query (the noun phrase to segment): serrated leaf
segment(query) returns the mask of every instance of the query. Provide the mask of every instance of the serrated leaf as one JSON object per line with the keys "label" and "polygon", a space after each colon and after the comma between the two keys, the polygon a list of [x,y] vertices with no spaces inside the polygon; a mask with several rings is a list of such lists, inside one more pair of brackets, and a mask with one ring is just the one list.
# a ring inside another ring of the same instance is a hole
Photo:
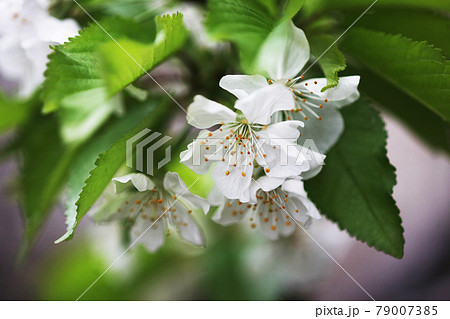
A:
{"label": "serrated leaf", "polygon": [[278,12],[274,12],[270,5],[260,0],[208,0],[208,6],[209,12],[205,23],[208,31],[212,36],[219,40],[226,40],[235,43],[239,49],[241,63],[245,69],[250,70],[253,65],[253,61],[260,47],[266,38],[275,27],[281,22],[294,16],[302,6],[304,2],[303,0],[279,1],[276,7],[285,9],[287,11]]}
{"label": "serrated leaf", "polygon": [[[182,45],[185,37],[181,14],[176,14],[171,17],[167,16],[157,18],[158,32],[156,32],[154,23],[139,23],[121,18],[110,18],[100,21],[101,29],[97,24],[92,24],[69,42],[55,47],[54,52],[50,55],[43,95],[45,103],[44,111],[49,112],[58,110],[61,122],[61,131],[63,139],[67,142],[79,142],[90,136],[113,112],[118,110],[121,102],[113,96],[171,54]],[[130,57],[124,53],[117,43],[127,43],[126,48],[130,50],[135,56]],[[115,45],[113,53],[122,52],[113,56],[101,51],[102,47],[107,48]],[[112,66],[120,66],[119,70],[125,74],[109,73],[117,71],[117,67],[113,70],[103,69]],[[136,65],[141,64],[144,70]]]}
{"label": "serrated leaf", "polygon": [[73,160],[76,149],[65,146],[59,137],[57,122],[55,116],[48,116],[44,117],[37,117],[30,121],[20,133],[18,145],[22,161],[21,166],[20,191],[24,223],[24,234],[20,254],[22,258],[26,255],[52,208],[60,192],[60,190],[67,176],[68,170]]}
{"label": "serrated leaf", "polygon": [[[409,96],[392,86],[388,83],[372,72],[366,69],[359,69],[356,73],[361,75],[362,81],[359,86],[359,90],[374,101],[378,105],[394,115],[410,128],[411,132],[416,135],[429,145],[437,150],[441,150],[450,155],[450,125],[433,112]],[[380,91],[385,94],[379,94]]]}
{"label": "serrated leaf", "polygon": [[307,1],[304,7],[304,12],[308,17],[314,14],[318,14],[323,11],[336,10],[358,10],[360,14],[371,5],[374,4],[373,8],[399,9],[404,10],[409,8],[414,9],[439,10],[450,11],[450,2],[441,0],[429,0],[425,1],[421,0],[380,0],[375,2],[375,0],[338,0],[340,1],[332,0],[315,0],[313,1]]}
{"label": "serrated leaf", "polygon": [[[57,240],[58,243],[71,238],[76,228],[81,220],[100,196],[111,180],[119,169],[126,161],[126,141],[130,138],[146,128],[152,127],[158,123],[163,115],[167,115],[168,109],[164,104],[151,113],[130,131],[119,140],[113,144],[109,149],[98,155],[97,159],[95,162],[95,168],[90,171],[88,177],[85,182],[78,199],[75,204],[77,208],[73,215],[67,216],[67,233]],[[86,171],[86,168],[90,168],[89,163],[83,163],[83,175]],[[77,180],[75,187],[80,185],[79,180]]]}
{"label": "serrated leaf", "polygon": [[127,86],[143,75],[177,50],[182,46],[188,34],[182,19],[182,14],[178,13],[172,16],[168,15],[160,17],[156,17],[156,36],[151,45],[127,39],[116,38],[116,42],[109,42],[101,45],[100,50],[102,64],[108,93],[112,95],[120,91]]}
{"label": "serrated leaf", "polygon": [[[359,22],[357,26],[393,34],[400,34],[415,41],[426,41],[437,48],[441,49],[446,58],[450,58],[450,32],[450,19],[445,15],[432,12],[428,12],[400,9],[402,10],[377,10],[376,14],[366,15]],[[352,21],[348,20],[344,25],[349,25]]]}
{"label": "serrated leaf", "polygon": [[399,35],[393,35],[375,31],[355,28],[350,31],[342,46],[344,51],[358,60],[363,64],[396,87],[419,101],[447,121],[450,121],[450,62],[443,57],[441,51],[429,45],[425,42],[417,42]]}
{"label": "serrated leaf", "polygon": [[84,185],[86,180],[89,176],[91,170],[95,169],[95,162],[99,154],[107,151],[110,146],[124,135],[140,122],[140,120],[149,114],[157,102],[148,102],[140,103],[127,110],[127,117],[118,118],[111,121],[96,134],[96,138],[89,141],[80,149],[71,167],[67,183],[66,200],[66,207],[65,214],[66,218],[67,232],[59,239],[54,243],[59,243],[72,237],[74,231],[77,223],[77,208],[75,204],[79,198],[79,194]]}
{"label": "serrated leaf", "polygon": [[309,38],[309,42],[312,53],[316,59],[320,57],[321,58],[317,61],[324,73],[327,80],[327,84],[323,89],[322,87],[322,92],[330,88],[337,86],[339,80],[338,73],[346,68],[346,60],[345,58],[336,45],[337,44],[332,45],[335,40],[332,36],[326,35],[315,35],[310,37]]}
{"label": "serrated leaf", "polygon": [[304,183],[310,197],[324,216],[337,223],[341,229],[347,230],[351,235],[377,249],[397,258],[401,258],[403,254],[404,238],[398,209],[392,196],[393,188],[396,182],[395,170],[387,158],[386,143],[387,135],[384,128],[384,124],[378,112],[365,101],[361,99],[353,104],[342,109],[342,113],[345,123],[345,130],[339,141],[331,150],[327,156],[323,170],[318,176]]}

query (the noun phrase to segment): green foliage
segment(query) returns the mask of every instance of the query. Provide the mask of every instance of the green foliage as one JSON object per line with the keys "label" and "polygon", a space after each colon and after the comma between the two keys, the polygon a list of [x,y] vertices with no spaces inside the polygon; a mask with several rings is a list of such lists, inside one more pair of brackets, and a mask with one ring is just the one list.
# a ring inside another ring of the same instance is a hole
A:
{"label": "green foliage", "polygon": [[31,112],[32,107],[33,103],[29,101],[21,101],[8,99],[0,93],[0,132],[3,132],[15,127],[25,122],[28,118]]}
{"label": "green foliage", "polygon": [[[446,152],[450,155],[450,128],[448,123],[447,123],[437,115],[409,96],[394,87],[372,72],[366,69],[358,69],[354,74],[360,74],[363,80],[359,86],[359,90],[370,98],[379,105],[389,112],[393,114],[405,124],[407,125],[412,132],[433,148]],[[378,93],[383,91],[383,95]]]}
{"label": "green foliage", "polygon": [[[321,12],[331,10],[360,10],[361,13],[372,4],[376,1],[374,0],[338,0],[340,1],[332,0],[315,0],[313,1],[307,1],[304,7],[304,13],[308,16],[315,15],[319,15]],[[450,1],[444,0],[429,0],[425,1],[421,0],[379,0],[374,4],[374,8],[400,9],[404,10],[409,8],[414,9],[439,10],[445,10],[450,11]]]}
{"label": "green foliage", "polygon": [[58,243],[71,238],[77,225],[77,208],[75,204],[79,198],[79,194],[85,183],[85,180],[89,177],[90,171],[95,168],[95,162],[99,154],[108,150],[109,146],[118,140],[136,125],[154,108],[156,103],[145,102],[134,106],[128,112],[127,117],[117,118],[110,122],[103,128],[99,131],[95,138],[86,143],[78,153],[76,159],[71,167],[67,185],[66,198],[66,209],[65,213],[66,217],[67,231],[61,238],[55,242]]}
{"label": "green foliage", "polygon": [[350,31],[342,46],[345,52],[356,58],[373,71],[396,87],[419,101],[447,121],[450,121],[450,62],[443,57],[440,50],[430,46],[425,42],[417,42],[399,35],[392,35],[370,30],[354,28]]}
{"label": "green foliage", "polygon": [[223,40],[230,41],[236,44],[239,50],[242,66],[246,69],[251,70],[255,58],[261,45],[273,29],[281,22],[296,14],[303,4],[305,0],[293,0],[289,1],[282,6],[283,10],[274,10],[270,3],[276,3],[271,1],[245,0],[208,0],[209,12],[205,24],[210,34],[218,40]]}
{"label": "green foliage", "polygon": [[[133,136],[145,128],[152,127],[160,121],[162,115],[167,113],[167,107],[163,105],[152,112],[143,120],[119,140],[112,144],[110,148],[100,154],[95,162],[95,167],[91,170],[93,157],[100,148],[101,149],[130,124],[126,122],[117,123],[122,127],[114,127],[106,130],[100,138],[100,145],[95,144],[87,146],[79,160],[73,170],[69,185],[69,200],[66,215],[67,232],[56,242],[60,242],[71,238],[76,228],[81,220],[100,196],[111,180],[119,169],[126,162],[126,141]],[[142,113],[138,113],[136,118],[133,116],[127,119],[131,122],[137,120]],[[76,209],[71,205],[76,198]],[[78,195],[78,192],[82,185],[82,181],[84,181],[84,186]],[[88,156],[85,159],[84,155]]]}
{"label": "green foliage", "polygon": [[[447,59],[450,58],[450,32],[450,19],[443,14],[431,13],[427,12],[401,9],[403,10],[377,10],[376,14],[366,14],[358,23],[358,27],[362,27],[392,34],[401,34],[404,36],[416,41],[426,41],[437,48],[440,48]],[[346,18],[344,25],[349,25],[352,21]]]}
{"label": "green foliage", "polygon": [[108,42],[101,46],[100,51],[102,59],[104,74],[108,93],[112,95],[122,90],[124,87],[133,82],[162,61],[182,46],[187,36],[187,31],[184,26],[182,19],[182,15],[178,13],[171,16],[156,17],[156,36],[154,41],[151,45],[127,39],[118,38],[116,42]]}
{"label": "green foliage", "polygon": [[[45,103],[44,112],[59,111],[63,139],[68,142],[79,142],[90,136],[114,111],[118,111],[121,102],[113,96],[171,54],[182,45],[186,35],[180,13],[172,16],[158,17],[157,22],[157,33],[153,23],[143,23],[139,24],[133,21],[120,18],[108,18],[100,22],[101,27],[94,24],[80,32],[79,36],[73,38],[67,43],[54,47],[55,52],[50,55],[43,95]],[[124,53],[122,49],[130,50],[132,58]],[[111,73],[113,70],[124,73]],[[122,43],[120,48],[118,44]]]}
{"label": "green foliage", "polygon": [[27,253],[60,193],[62,187],[67,176],[67,173],[75,154],[75,148],[69,148],[63,145],[58,133],[57,121],[54,116],[49,116],[45,117],[37,117],[30,121],[20,133],[20,137],[18,142],[20,154],[22,159],[20,185],[24,224],[24,236],[21,253],[20,257],[24,257]]}
{"label": "green foliage", "polygon": [[323,71],[326,77],[327,81],[327,85],[322,90],[322,92],[330,88],[337,86],[339,81],[338,72],[343,71],[346,67],[346,60],[342,53],[338,49],[336,44],[332,45],[335,40],[332,36],[326,35],[317,35],[309,37],[309,42],[312,53],[317,60],[326,50],[326,53],[317,61]]}
{"label": "green foliage", "polygon": [[392,196],[393,188],[396,182],[395,170],[387,158],[386,143],[387,134],[384,129],[384,125],[378,113],[366,101],[360,100],[342,110],[346,129],[338,142],[329,153],[326,160],[326,165],[318,176],[306,182],[306,188],[310,197],[325,216],[338,224],[340,228],[347,230],[351,235],[373,247],[397,258],[401,258],[403,254],[404,238],[398,209]]}

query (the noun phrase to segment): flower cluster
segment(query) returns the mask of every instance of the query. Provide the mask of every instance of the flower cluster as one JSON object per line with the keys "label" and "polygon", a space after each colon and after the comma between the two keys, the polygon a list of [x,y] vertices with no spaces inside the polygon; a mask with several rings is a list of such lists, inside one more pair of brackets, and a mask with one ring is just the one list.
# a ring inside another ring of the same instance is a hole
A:
{"label": "flower cluster", "polygon": [[[222,78],[219,85],[237,98],[233,111],[225,106],[200,96],[196,96],[193,103],[188,107],[187,122],[198,129],[217,128],[213,130],[203,130],[181,155],[181,162],[200,174],[204,174],[213,166],[211,175],[217,186],[209,196],[210,203],[219,207],[213,219],[223,225],[231,225],[246,220],[251,228],[260,228],[265,235],[272,239],[290,235],[295,229],[294,224],[309,224],[311,220],[320,218],[317,208],[308,198],[303,186],[303,180],[318,175],[326,157],[320,152],[325,152],[335,143],[343,129],[343,121],[337,109],[354,101],[360,96],[357,89],[359,76],[342,77],[337,86],[322,92],[327,83],[326,79],[305,79],[299,74],[310,57],[309,44],[302,30],[296,27],[292,22],[282,24],[271,34],[262,47],[256,63],[258,68],[265,75],[227,75]],[[316,147],[300,144],[310,138]]]}
{"label": "flower cluster", "polygon": [[47,59],[47,55],[51,52],[50,45],[63,43],[70,37],[77,35],[79,27],[75,21],[71,19],[60,20],[49,15],[48,8],[50,4],[49,0],[2,0],[0,3],[0,77],[17,85],[18,94],[25,97],[31,94],[44,81],[44,71],[46,67]]}
{"label": "flower cluster", "polygon": [[[338,109],[342,106],[353,102],[360,96],[357,89],[359,76],[342,77],[337,86],[321,92],[327,83],[327,79],[315,78],[307,80],[299,74],[310,57],[308,42],[303,32],[290,21],[279,25],[265,42],[256,60],[257,68],[262,75],[225,75],[218,84],[236,97],[233,109],[199,95],[195,96],[187,111],[187,123],[201,130],[198,136],[180,155],[180,162],[199,174],[206,174],[210,172],[216,186],[209,194],[208,201],[192,194],[176,173],[166,173],[162,187],[157,187],[153,181],[141,174],[133,174],[114,179],[118,196],[108,206],[114,205],[103,211],[114,213],[97,213],[98,220],[123,219],[131,230],[131,240],[145,237],[144,241],[150,251],[156,250],[163,242],[165,233],[173,228],[186,242],[199,246],[204,245],[204,238],[200,229],[189,214],[196,208],[201,208],[207,214],[210,204],[218,207],[212,220],[225,226],[245,221],[251,229],[259,228],[268,238],[275,239],[288,236],[293,233],[298,225],[309,225],[313,219],[320,219],[320,214],[304,190],[303,181],[317,175],[324,164],[325,154],[337,140],[343,129],[343,121]],[[119,196],[126,187],[125,197]]]}

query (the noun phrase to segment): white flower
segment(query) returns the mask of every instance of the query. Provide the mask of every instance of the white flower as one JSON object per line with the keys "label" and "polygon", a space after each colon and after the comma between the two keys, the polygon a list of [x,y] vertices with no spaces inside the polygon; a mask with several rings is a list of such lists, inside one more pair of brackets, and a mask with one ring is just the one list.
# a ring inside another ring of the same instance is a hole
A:
{"label": "white flower", "polygon": [[274,103],[275,99],[279,99],[285,89],[283,85],[272,85],[258,90],[236,102],[235,108],[242,112],[238,114],[225,106],[200,96],[196,96],[193,103],[189,106],[187,119],[188,123],[200,129],[204,129],[217,125],[221,126],[213,131],[204,130],[200,132],[198,138],[188,146],[187,150],[181,153],[180,158],[181,162],[200,174],[205,174],[214,163],[212,178],[225,197],[232,199],[239,199],[245,202],[249,200],[249,188],[251,183],[253,171],[256,164],[264,168],[265,175],[273,177],[284,178],[301,174],[323,164],[323,156],[310,150],[297,145],[299,134],[298,127],[304,124],[299,121],[289,121],[271,124],[271,116],[277,111],[292,107],[293,99],[285,99],[284,103]]}
{"label": "white flower", "polygon": [[[310,58],[310,51],[308,42],[303,31],[295,26],[292,22],[288,21],[278,26],[269,36],[262,46],[256,60],[256,68],[266,75],[227,75],[221,79],[220,86],[239,98],[243,98],[254,91],[270,85],[284,85],[286,94],[295,100],[294,107],[288,111],[280,112],[277,120],[300,118],[306,120],[305,127],[301,132],[304,137],[313,138],[319,150],[324,153],[336,142],[343,129],[343,120],[336,108],[352,103],[359,97],[358,87],[360,76],[341,77],[337,86],[322,92],[327,83],[326,78],[314,78],[295,83],[297,79],[303,79],[303,75],[295,79]],[[288,98],[284,96],[283,100],[275,101],[282,104]],[[269,77],[268,81],[265,76]]]}
{"label": "white flower", "polygon": [[205,242],[201,229],[191,216],[193,210],[201,208],[206,215],[209,209],[208,201],[190,192],[177,173],[169,172],[165,176],[162,187],[158,187],[150,178],[142,174],[131,174],[113,179],[116,194],[115,198],[109,199],[107,204],[95,212],[94,216],[97,221],[107,221],[121,219],[126,220],[126,226],[130,228],[130,235],[132,242],[139,240],[152,252],[156,251],[163,243],[168,232],[172,230],[176,231],[182,239],[196,246],[204,246]]}
{"label": "white flower", "polygon": [[220,193],[215,190],[211,192],[208,198],[211,204],[219,207],[212,219],[222,225],[226,226],[242,222],[246,222],[250,228],[255,229],[260,228],[264,235],[273,240],[291,235],[298,226],[297,224],[309,225],[312,219],[320,219],[320,215],[316,207],[308,198],[303,186],[303,182],[299,178],[281,179],[264,176],[253,182],[250,191],[251,199],[251,203],[243,203],[237,200],[227,200]]}
{"label": "white flower", "polygon": [[12,82],[17,83],[19,96],[29,96],[44,80],[44,73],[48,59],[47,56],[51,51],[49,45],[62,43],[72,36],[76,35],[78,31],[78,24],[72,19],[59,20],[49,15],[48,10],[49,1],[44,0],[2,0],[0,3],[0,75],[5,79]]}

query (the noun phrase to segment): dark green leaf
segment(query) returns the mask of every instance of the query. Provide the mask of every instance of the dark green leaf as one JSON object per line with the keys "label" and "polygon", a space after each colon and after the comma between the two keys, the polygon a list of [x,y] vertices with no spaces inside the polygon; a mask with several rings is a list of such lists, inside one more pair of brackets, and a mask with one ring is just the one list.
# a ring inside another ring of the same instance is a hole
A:
{"label": "dark green leaf", "polygon": [[20,189],[24,223],[24,236],[21,252],[21,257],[24,257],[30,248],[39,231],[49,214],[59,194],[67,175],[68,170],[72,162],[76,149],[65,146],[59,138],[57,122],[54,116],[48,116],[46,117],[38,117],[29,122],[24,130],[20,131],[20,153],[22,160]]}
{"label": "dark green leaf", "polygon": [[[411,129],[412,133],[416,135],[429,145],[435,148],[446,152],[450,155],[450,129],[448,124],[437,115],[409,96],[403,93],[372,72],[366,70],[359,70],[355,73],[361,75],[362,80],[359,86],[359,90],[389,112],[393,114]],[[383,91],[383,95],[378,93]]]}
{"label": "dark green leaf", "polygon": [[419,101],[447,121],[450,121],[450,62],[442,56],[441,51],[429,45],[425,42],[417,42],[399,35],[392,35],[370,30],[354,28],[349,33],[342,45],[342,49],[347,53],[357,59],[363,64],[396,87]]}
{"label": "dark green leaf", "polygon": [[339,141],[331,150],[326,159],[326,164],[319,175],[305,183],[309,195],[321,212],[328,218],[338,224],[340,228],[348,231],[351,235],[373,247],[397,258],[401,258],[403,254],[404,238],[398,209],[392,196],[393,188],[396,182],[395,169],[389,162],[386,153],[386,141],[387,135],[384,129],[384,124],[378,113],[365,100],[360,100],[342,110],[345,123],[345,130]]}
{"label": "dark green leaf", "polygon": [[[450,19],[443,15],[419,11],[409,10],[377,10],[374,14],[366,15],[358,22],[357,26],[393,34],[401,34],[404,36],[416,41],[426,41],[437,48],[440,48],[447,59],[450,58],[450,33]],[[349,25],[352,21],[346,21],[345,25]]]}
{"label": "dark green leaf", "polygon": [[370,0],[316,0],[312,1],[307,1],[304,7],[304,11],[307,15],[318,14],[323,11],[332,10],[360,10],[361,13],[375,2],[373,9],[385,8],[392,9],[397,8],[403,10],[410,8],[417,9],[421,9],[450,11],[450,2],[446,0],[426,0],[428,1],[420,0],[378,0],[380,1]]}

